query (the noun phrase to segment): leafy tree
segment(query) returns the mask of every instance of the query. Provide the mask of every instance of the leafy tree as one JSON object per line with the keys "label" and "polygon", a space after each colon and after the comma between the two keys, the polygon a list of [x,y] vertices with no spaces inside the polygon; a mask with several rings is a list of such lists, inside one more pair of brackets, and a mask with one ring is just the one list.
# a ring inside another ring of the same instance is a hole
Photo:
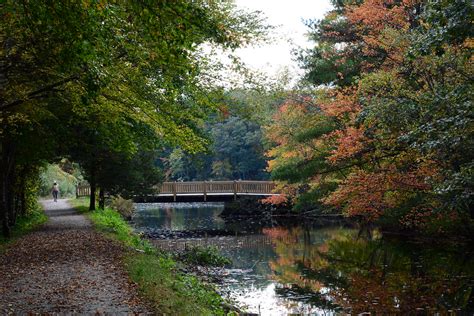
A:
{"label": "leafy tree", "polygon": [[119,195],[126,198],[132,198],[135,196],[145,196],[154,192],[154,188],[162,181],[162,171],[157,166],[156,162],[158,158],[157,153],[153,151],[149,152],[139,151],[130,158],[117,155],[112,155],[98,172],[98,184],[100,188],[100,201],[99,199],[100,208],[104,209],[104,192],[113,195]]}
{"label": "leafy tree", "polygon": [[265,170],[266,162],[264,155],[264,141],[261,128],[262,123],[260,117],[264,108],[274,101],[269,101],[264,99],[261,105],[254,105],[249,99],[256,94],[246,90],[239,90],[227,93],[216,101],[219,105],[219,115],[212,115],[206,119],[206,125],[203,130],[210,142],[207,152],[195,154],[189,153],[181,148],[172,150],[169,154],[165,168],[168,172],[171,179],[182,180],[241,179],[263,180],[268,178],[268,174]]}
{"label": "leafy tree", "polygon": [[193,155],[185,152],[181,149],[176,149],[171,152],[168,158],[168,163],[166,167],[169,171],[172,179],[189,181],[198,179],[201,180],[208,180],[217,179],[221,180],[238,179],[250,179],[254,180],[265,179],[267,176],[265,169],[266,162],[263,153],[263,138],[260,127],[255,123],[246,119],[235,116],[231,116],[223,120],[212,121],[207,124],[206,131],[209,135],[210,144],[208,152]]}
{"label": "leafy tree", "polygon": [[260,127],[256,124],[234,116],[231,116],[224,121],[214,124],[210,131],[213,142],[211,148],[213,155],[213,160],[225,165],[228,164],[230,168],[230,172],[229,176],[233,179],[260,179],[264,177],[265,161],[263,155],[263,151],[262,136]]}
{"label": "leafy tree", "polygon": [[266,154],[270,159],[268,163],[268,169],[271,173],[273,179],[280,181],[279,190],[284,195],[286,199],[269,199],[268,202],[292,202],[298,210],[320,208],[321,204],[316,201],[334,186],[334,177],[327,178],[326,174],[330,173],[331,168],[326,159],[330,154],[331,146],[325,146],[321,140],[314,140],[335,129],[335,121],[324,116],[320,108],[314,103],[316,96],[306,95],[299,97],[295,96],[285,102],[273,116],[273,122],[265,127],[265,136],[272,145]]}
{"label": "leafy tree", "polygon": [[[354,95],[361,109],[352,122],[346,123],[346,130],[336,134],[335,142],[336,150],[329,160],[337,165],[358,164],[359,170],[355,169],[340,187],[325,201],[337,205],[344,205],[348,214],[361,215],[372,221],[390,212],[399,214],[398,221],[404,225],[419,227],[426,226],[428,219],[449,218],[459,225],[459,219],[469,215],[470,204],[466,198],[472,194],[472,186],[468,170],[473,150],[470,126],[473,117],[469,113],[471,84],[467,79],[472,70],[469,65],[470,54],[462,46],[446,45],[444,54],[440,55],[435,51],[427,55],[413,49],[431,28],[429,23],[412,24],[414,35],[410,36],[398,30],[387,28],[382,29],[377,39],[379,44],[386,43],[384,49],[395,52],[387,68],[362,74]],[[453,185],[451,176],[462,179],[462,184]],[[365,9],[370,5],[368,1],[351,12]],[[347,133],[357,127],[359,135]],[[426,15],[419,15],[419,21],[423,21]],[[343,148],[353,148],[348,153]],[[429,5],[424,9],[430,11]]]}
{"label": "leafy tree", "polygon": [[[202,119],[213,106],[211,97],[216,93],[213,60],[202,53],[201,45],[212,45],[232,50],[255,39],[265,31],[257,14],[237,11],[232,3],[227,1],[159,1],[98,3],[94,1],[68,2],[30,2],[6,1],[1,4],[0,50],[1,84],[0,104],[1,178],[0,187],[2,193],[0,207],[4,232],[6,236],[16,214],[12,210],[12,183],[22,165],[41,165],[44,161],[53,160],[60,156],[68,156],[82,163],[91,184],[96,182],[97,163],[105,164],[105,158],[111,153],[132,157],[138,150],[140,132],[145,125],[148,131],[142,137],[151,137],[182,147],[191,152],[202,150],[207,143],[198,131],[202,124]],[[132,128],[135,132],[132,137],[127,134]]]}
{"label": "leafy tree", "polygon": [[231,163],[227,160],[221,161],[217,160],[212,162],[212,175],[214,179],[221,180],[227,180],[231,178],[232,178],[232,167]]}
{"label": "leafy tree", "polygon": [[[465,28],[473,7],[457,1],[438,2],[366,0],[362,1],[336,1],[335,9],[321,21],[314,23],[311,37],[318,41],[313,49],[302,53],[301,61],[307,72],[306,78],[323,92],[311,104],[320,120],[312,123],[305,113],[307,107],[303,101],[293,105],[294,110],[276,118],[275,125],[284,126],[289,117],[295,122],[293,130],[279,132],[285,136],[270,153],[275,159],[272,173],[275,178],[311,187],[331,185],[329,189],[313,197],[314,203],[321,202],[340,209],[346,214],[369,222],[378,220],[387,221],[396,226],[442,230],[441,223],[451,223],[451,227],[468,226],[474,218],[472,203],[472,159],[474,151],[472,129],[472,48],[470,28]],[[310,135],[306,143],[313,146],[301,146],[301,135]],[[311,134],[313,128],[324,132]],[[280,138],[269,133],[271,140]],[[305,169],[312,164],[317,167]]]}

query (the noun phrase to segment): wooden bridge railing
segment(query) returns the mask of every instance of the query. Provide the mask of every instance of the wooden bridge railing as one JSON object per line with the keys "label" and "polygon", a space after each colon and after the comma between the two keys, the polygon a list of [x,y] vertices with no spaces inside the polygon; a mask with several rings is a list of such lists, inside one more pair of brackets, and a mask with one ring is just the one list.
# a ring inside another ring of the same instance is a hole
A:
{"label": "wooden bridge railing", "polygon": [[[270,181],[242,181],[206,181],[184,182],[164,182],[157,190],[158,195],[162,194],[165,195],[172,195],[175,201],[178,194],[196,194],[203,195],[205,201],[208,194],[233,194],[235,198],[238,194],[252,194],[271,195],[275,185]],[[76,197],[85,196],[90,195],[90,187],[88,186],[81,185],[76,187]]]}
{"label": "wooden bridge railing", "polygon": [[173,196],[175,201],[178,194],[202,194],[205,201],[208,194],[233,194],[235,198],[238,194],[257,194],[268,195],[272,194],[272,190],[274,189],[274,183],[270,181],[198,181],[194,182],[164,182],[158,190],[157,189],[158,194],[168,194]]}
{"label": "wooden bridge railing", "polygon": [[198,182],[164,182],[158,190],[159,194],[168,194],[205,193],[237,193],[273,194],[271,193],[274,188],[274,183],[270,181],[202,181]]}
{"label": "wooden bridge railing", "polygon": [[76,196],[77,198],[85,196],[90,196],[90,186],[88,185],[78,185],[76,188]]}

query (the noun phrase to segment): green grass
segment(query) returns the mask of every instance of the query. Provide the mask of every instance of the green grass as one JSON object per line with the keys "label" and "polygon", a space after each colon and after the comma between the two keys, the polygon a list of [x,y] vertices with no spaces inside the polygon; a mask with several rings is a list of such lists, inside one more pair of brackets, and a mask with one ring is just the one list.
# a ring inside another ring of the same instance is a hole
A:
{"label": "green grass", "polygon": [[187,275],[179,271],[180,263],[175,261],[170,254],[159,252],[147,241],[140,238],[131,228],[118,212],[111,209],[100,210],[91,212],[87,211],[88,199],[83,199],[70,200],[71,204],[81,212],[85,213],[92,221],[97,229],[109,237],[119,241],[129,249],[125,256],[124,265],[131,279],[138,284],[140,291],[150,302],[158,314],[183,315],[224,315],[223,300],[209,285],[204,284],[193,276]]}
{"label": "green grass", "polygon": [[141,291],[152,303],[154,307],[160,314],[175,315],[223,315],[225,314],[222,308],[223,299],[217,293],[201,282],[195,277],[181,273],[177,270],[178,264],[169,256],[163,254],[159,255],[155,254],[139,254],[126,257],[126,267],[132,280],[138,284]]}
{"label": "green grass", "polygon": [[34,230],[46,222],[48,219],[38,202],[33,209],[29,210],[28,214],[25,216],[18,217],[15,226],[11,229],[11,238],[6,238],[0,235],[0,252],[3,252],[7,246],[19,238]]}
{"label": "green grass", "polygon": [[72,206],[81,213],[85,213],[89,212],[89,198],[80,197],[82,198],[74,199],[69,199],[68,201],[71,206]]}
{"label": "green grass", "polygon": [[231,264],[232,262],[230,259],[220,254],[218,249],[214,246],[203,247],[201,246],[194,246],[187,250],[187,251],[180,255],[179,259],[187,263],[195,265],[207,266],[220,267]]}

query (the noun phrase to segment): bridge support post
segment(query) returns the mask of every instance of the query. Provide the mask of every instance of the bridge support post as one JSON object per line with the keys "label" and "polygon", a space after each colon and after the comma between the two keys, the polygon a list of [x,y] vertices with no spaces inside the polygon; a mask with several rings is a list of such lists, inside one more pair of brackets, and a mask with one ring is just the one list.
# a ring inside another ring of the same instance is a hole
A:
{"label": "bridge support post", "polygon": [[176,200],[177,198],[176,199],[177,184],[175,180],[172,187],[173,201],[176,202]]}
{"label": "bridge support post", "polygon": [[234,202],[237,198],[237,182],[235,179],[233,182],[233,188],[234,198]]}

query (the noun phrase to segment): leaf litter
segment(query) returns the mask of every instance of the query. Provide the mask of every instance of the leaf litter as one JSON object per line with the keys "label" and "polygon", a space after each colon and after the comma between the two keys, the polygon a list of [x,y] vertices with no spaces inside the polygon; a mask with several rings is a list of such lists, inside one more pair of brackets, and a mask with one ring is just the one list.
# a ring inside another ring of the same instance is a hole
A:
{"label": "leaf litter", "polygon": [[124,314],[128,315],[149,314],[149,307],[139,298],[137,286],[130,281],[125,271],[121,268],[124,249],[117,243],[95,232],[90,222],[68,205],[66,200],[58,200],[58,202],[46,201],[42,202],[49,219],[47,223],[38,230],[20,239],[10,246],[5,253],[0,255],[0,314],[99,314]]}

